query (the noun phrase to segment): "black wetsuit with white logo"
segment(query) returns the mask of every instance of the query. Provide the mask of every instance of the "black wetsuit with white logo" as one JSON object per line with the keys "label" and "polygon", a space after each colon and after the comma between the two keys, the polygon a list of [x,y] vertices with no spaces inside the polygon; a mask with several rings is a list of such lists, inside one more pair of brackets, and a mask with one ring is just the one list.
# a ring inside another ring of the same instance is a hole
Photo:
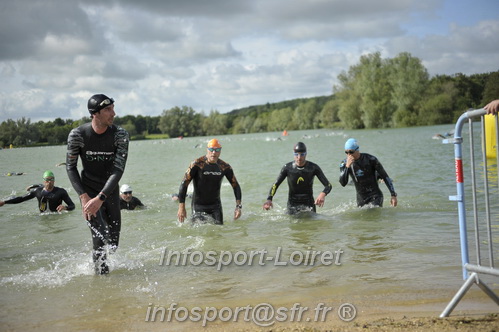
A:
{"label": "black wetsuit with white logo", "polygon": [[333,187],[318,165],[310,161],[306,161],[304,166],[300,167],[294,161],[288,163],[283,166],[275,182],[272,186],[267,199],[272,200],[280,184],[287,178],[288,186],[289,188],[287,205],[288,213],[294,214],[300,211],[316,211],[315,202],[313,192],[313,185],[315,175],[324,186],[323,192],[328,195]]}
{"label": "black wetsuit with white logo", "polygon": [[75,205],[69,196],[66,190],[62,188],[56,187],[53,188],[51,192],[44,189],[43,185],[40,185],[35,188],[31,189],[26,195],[12,198],[5,200],[5,204],[17,204],[31,199],[36,197],[38,200],[38,204],[40,212],[46,212],[47,209],[53,212],[57,212],[57,207],[62,204],[63,200],[67,205],[66,209],[70,211],[75,209]]}
{"label": "black wetsuit with white logo", "polygon": [[[68,137],[68,146],[66,162],[66,167],[69,178],[76,192],[80,195],[86,193],[92,198],[96,197],[102,191],[107,197],[97,214],[97,217],[90,220],[95,262],[100,256],[104,260],[103,249],[106,242],[115,250],[119,243],[121,223],[120,201],[118,185],[124,171],[128,155],[129,135],[123,128],[112,125],[102,134],[97,134],[93,129],[90,122],[72,130]],[[80,176],[77,167],[79,157],[81,157],[82,169]],[[99,232],[101,236],[95,232],[95,228]]]}
{"label": "black wetsuit with white logo", "polygon": [[217,224],[223,224],[223,213],[220,196],[221,183],[224,177],[229,181],[233,189],[236,201],[240,201],[242,197],[241,188],[235,177],[233,170],[229,164],[220,159],[215,163],[209,163],[206,156],[202,156],[191,163],[184,176],[179,189],[179,203],[185,203],[188,186],[193,180],[194,190],[192,197],[193,220],[204,220],[205,215],[211,216]]}
{"label": "black wetsuit with white logo", "polygon": [[378,179],[382,179],[385,183],[392,196],[397,196],[392,182],[382,165],[376,157],[366,153],[360,153],[360,157],[352,163],[351,168],[346,168],[346,158],[340,165],[340,173],[339,182],[343,187],[347,185],[349,181],[349,176],[351,176],[357,192],[357,204],[359,207],[368,204],[381,207],[383,204],[383,194],[378,185]]}

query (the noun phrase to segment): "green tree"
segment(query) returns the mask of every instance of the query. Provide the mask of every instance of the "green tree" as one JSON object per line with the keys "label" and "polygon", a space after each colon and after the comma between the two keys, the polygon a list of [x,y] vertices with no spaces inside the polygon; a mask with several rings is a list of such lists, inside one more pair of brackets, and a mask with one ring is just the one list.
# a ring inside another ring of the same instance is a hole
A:
{"label": "green tree", "polygon": [[361,99],[360,92],[355,83],[359,74],[360,69],[359,66],[351,66],[348,72],[342,72],[338,77],[340,84],[333,87],[333,91],[339,103],[338,112],[338,117],[346,128],[353,129],[359,129],[364,128],[361,111]]}
{"label": "green tree", "polygon": [[218,135],[223,135],[227,133],[228,129],[228,118],[217,111],[211,111],[208,117],[204,117],[202,124],[202,130],[204,134],[209,136]]}
{"label": "green tree", "polygon": [[133,120],[127,120],[129,121],[121,125],[122,129],[123,128],[129,133],[130,137],[137,135],[137,132],[135,124],[131,121]]}
{"label": "green tree", "polygon": [[416,125],[418,121],[417,116],[418,106],[425,91],[429,83],[429,76],[427,70],[422,64],[420,59],[413,57],[408,53],[401,53],[397,56],[389,61],[389,65],[391,92],[391,100],[395,108],[393,116],[393,123],[396,127]]}
{"label": "green tree", "polygon": [[312,99],[308,101],[303,103],[302,103],[294,110],[292,120],[295,128],[299,130],[310,129],[314,129],[314,125],[316,116],[318,112],[316,108],[316,101]]}
{"label": "green tree", "polygon": [[159,127],[162,133],[168,134],[170,137],[189,136],[196,136],[200,134],[201,130],[199,125],[201,122],[201,114],[195,112],[192,108],[185,106],[181,107],[183,108],[175,107],[169,110],[165,110],[162,115],[159,122]]}
{"label": "green tree", "polygon": [[380,52],[362,56],[360,60],[360,72],[356,82],[357,88],[361,97],[361,101],[360,110],[362,114],[362,119],[366,128],[372,128],[389,127],[391,124],[391,118],[394,111],[394,106],[391,102],[391,88],[389,80],[389,72],[385,62],[381,57]]}
{"label": "green tree", "polygon": [[295,129],[290,127],[292,121],[293,111],[291,107],[287,107],[272,111],[269,116],[267,127],[268,131],[277,131],[290,130]]}
{"label": "green tree", "polygon": [[459,92],[450,76],[444,75],[433,77],[430,83],[427,92],[422,99],[418,117],[418,125],[431,125],[451,123],[455,121],[464,110],[456,110],[455,102]]}
{"label": "green tree", "polygon": [[335,126],[335,123],[339,122],[340,120],[338,116],[339,108],[339,101],[336,99],[331,99],[324,105],[318,117],[319,123],[320,128],[331,128]]}
{"label": "green tree", "polygon": [[484,106],[491,101],[497,99],[499,99],[499,71],[498,71],[491,73],[486,81],[481,102],[481,106],[483,107]]}

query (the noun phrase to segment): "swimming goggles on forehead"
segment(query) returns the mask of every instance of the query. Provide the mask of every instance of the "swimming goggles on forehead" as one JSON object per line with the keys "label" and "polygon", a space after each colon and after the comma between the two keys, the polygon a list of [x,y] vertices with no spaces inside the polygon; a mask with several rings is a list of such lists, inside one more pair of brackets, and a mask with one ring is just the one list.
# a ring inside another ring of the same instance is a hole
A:
{"label": "swimming goggles on forehead", "polygon": [[113,98],[109,98],[104,100],[98,105],[101,106],[109,105],[113,103],[114,103],[114,99]]}

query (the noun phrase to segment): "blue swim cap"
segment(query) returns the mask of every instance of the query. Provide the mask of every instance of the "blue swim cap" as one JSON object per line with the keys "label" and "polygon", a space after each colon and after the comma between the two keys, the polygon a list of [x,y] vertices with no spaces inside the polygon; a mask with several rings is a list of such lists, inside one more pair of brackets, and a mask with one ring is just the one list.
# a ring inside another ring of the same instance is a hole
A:
{"label": "blue swim cap", "polygon": [[359,148],[359,146],[357,140],[353,138],[351,138],[347,140],[345,144],[345,150],[358,150]]}

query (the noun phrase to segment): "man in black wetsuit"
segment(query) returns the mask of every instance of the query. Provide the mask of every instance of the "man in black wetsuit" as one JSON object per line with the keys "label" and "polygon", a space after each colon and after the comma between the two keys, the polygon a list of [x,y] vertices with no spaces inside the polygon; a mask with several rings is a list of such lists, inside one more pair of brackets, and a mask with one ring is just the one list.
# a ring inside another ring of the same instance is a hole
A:
{"label": "man in black wetsuit", "polygon": [[144,205],[137,197],[133,196],[132,192],[132,188],[127,184],[123,184],[120,188],[120,208],[123,209],[129,210],[133,210],[138,207],[143,209]]}
{"label": "man in black wetsuit", "polygon": [[[106,274],[110,272],[106,261],[105,244],[109,244],[111,253],[115,251],[119,243],[121,224],[121,217],[118,184],[124,172],[128,154],[129,136],[126,130],[112,124],[115,116],[114,105],[114,100],[102,94],[98,94],[91,97],[88,102],[88,108],[92,121],[72,130],[68,137],[68,145],[66,163],[66,167],[69,178],[75,190],[79,195],[82,207],[83,215],[91,231],[93,243],[93,259],[95,263],[95,270],[97,274]],[[79,157],[81,157],[82,169],[80,176],[77,167]]]}
{"label": "man in black wetsuit", "polygon": [[[280,184],[287,178],[289,190],[288,194],[287,211],[290,214],[295,214],[301,211],[311,211],[316,212],[316,205],[323,207],[325,200],[325,196],[332,190],[332,185],[326,177],[320,167],[316,164],[306,160],[307,150],[304,143],[298,142],[294,147],[294,161],[288,163],[283,166],[275,182],[271,188],[267,200],[262,207],[268,211],[273,205],[272,200]],[[315,175],[325,187],[315,200],[313,194],[313,183]]]}
{"label": "man in black wetsuit", "polygon": [[[64,210],[70,211],[75,209],[75,205],[64,188],[54,187],[55,181],[55,177],[52,171],[46,171],[43,175],[44,185],[39,185],[29,186],[27,195],[11,198],[0,202],[0,207],[6,204],[17,204],[31,199],[36,197],[38,200],[38,206],[41,213],[46,212],[48,208],[52,212],[60,212]],[[63,201],[68,205],[63,205]]]}
{"label": "man in black wetsuit", "polygon": [[347,185],[349,181],[349,176],[351,176],[356,188],[357,196],[357,205],[360,207],[369,204],[376,206],[382,207],[383,203],[383,194],[378,185],[378,179],[382,179],[386,185],[391,194],[391,206],[397,206],[397,196],[392,181],[377,158],[367,153],[360,153],[358,144],[356,140],[352,138],[345,142],[345,151],[347,158],[343,160],[340,166],[340,173],[339,182],[343,187]]}
{"label": "man in black wetsuit", "polygon": [[184,221],[186,217],[185,201],[189,184],[192,180],[194,185],[194,191],[192,197],[192,201],[193,221],[205,221],[205,217],[209,216],[214,219],[214,224],[223,224],[223,213],[220,196],[221,183],[224,177],[229,181],[233,189],[236,201],[236,205],[233,219],[237,220],[242,215],[242,207],[241,202],[242,196],[241,189],[232,169],[230,165],[219,158],[220,156],[222,147],[217,139],[211,139],[207,146],[207,154],[193,161],[188,168],[180,185],[178,198],[179,206],[177,215],[180,222]]}

